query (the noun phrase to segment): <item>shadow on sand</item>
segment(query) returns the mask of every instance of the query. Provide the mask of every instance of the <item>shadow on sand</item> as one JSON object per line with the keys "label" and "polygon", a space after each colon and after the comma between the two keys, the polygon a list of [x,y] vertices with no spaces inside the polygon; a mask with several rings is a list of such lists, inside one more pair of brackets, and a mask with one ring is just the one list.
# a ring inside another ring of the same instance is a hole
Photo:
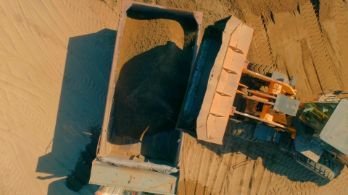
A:
{"label": "shadow on sand", "polygon": [[287,177],[289,180],[297,182],[312,182],[320,186],[327,184],[329,181],[323,179],[314,173],[298,163],[288,154],[284,152],[277,148],[277,146],[270,143],[265,143],[249,142],[237,137],[234,137],[231,132],[234,130],[237,130],[241,128],[255,128],[254,124],[236,124],[231,122],[228,126],[223,141],[224,145],[218,145],[200,141],[198,142],[210,150],[219,155],[230,153],[241,153],[247,156],[247,158],[244,162],[236,164],[231,164],[231,169],[235,169],[241,166],[245,166],[250,160],[255,160],[260,157],[262,160],[264,167],[271,172]]}
{"label": "shadow on sand", "polygon": [[[39,158],[36,171],[47,174],[49,176],[41,177],[37,179],[63,178],[51,183],[48,190],[48,195],[57,194],[74,194],[65,185],[65,178],[73,170],[82,150],[90,141],[89,137],[91,128],[96,127],[100,127],[103,119],[107,91],[110,71],[113,57],[116,35],[116,31],[108,29],[104,29],[95,33],[73,37],[69,39],[65,68],[58,111],[54,136],[52,142],[52,147],[51,152]],[[82,194],[91,194],[96,190],[95,186],[88,186],[82,189]]]}

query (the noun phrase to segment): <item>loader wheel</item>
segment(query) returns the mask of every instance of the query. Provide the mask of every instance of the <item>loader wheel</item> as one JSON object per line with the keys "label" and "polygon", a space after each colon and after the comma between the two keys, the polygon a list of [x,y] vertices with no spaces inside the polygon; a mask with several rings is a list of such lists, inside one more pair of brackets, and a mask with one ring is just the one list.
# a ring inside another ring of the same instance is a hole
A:
{"label": "loader wheel", "polygon": [[263,75],[270,76],[274,71],[278,71],[278,69],[276,65],[269,65],[259,64],[251,63],[248,65],[248,69],[252,70],[253,71]]}
{"label": "loader wheel", "polygon": [[[326,153],[323,154],[319,162],[315,162],[307,158],[303,155],[291,149],[291,143],[287,143],[291,138],[284,135],[281,136],[280,144],[276,144],[271,142],[259,140],[254,138],[254,134],[255,126],[249,123],[238,123],[232,125],[231,131],[227,132],[234,138],[238,139],[242,143],[249,143],[255,145],[247,152],[251,155],[261,157],[266,161],[271,163],[265,163],[270,167],[274,167],[271,169],[276,169],[276,167],[282,167],[276,170],[282,171],[282,174],[287,175],[291,178],[298,179],[302,181],[303,179],[312,181],[316,182],[321,185],[327,183],[339,175],[343,167],[342,163],[341,163],[331,155]],[[303,171],[301,171],[306,169],[312,172]],[[298,170],[300,169],[302,170],[297,172],[294,170]],[[316,176],[318,177],[311,177]]]}
{"label": "loader wheel", "polygon": [[307,158],[300,154],[295,153],[293,157],[294,157],[297,162],[302,165],[309,170],[313,172],[319,176],[327,182],[331,181],[332,180],[339,175],[342,169],[343,169],[343,165],[339,162],[332,156],[330,154],[324,153],[320,159],[319,162],[315,162]]}
{"label": "loader wheel", "polygon": [[77,162],[75,166],[75,170],[70,173],[70,175],[68,175],[66,182],[66,186],[71,190],[77,192],[85,185],[88,184],[89,178],[90,178],[90,174],[91,164],[93,159],[85,155],[89,153],[85,151],[81,154],[81,155]]}
{"label": "loader wheel", "polygon": [[76,192],[80,190],[85,184],[81,182],[78,178],[77,179],[73,173],[71,176],[70,174],[67,178],[66,182],[66,186],[71,190]]}
{"label": "loader wheel", "polygon": [[96,150],[99,136],[100,128],[93,128],[91,131],[90,139],[90,143],[89,144],[85,146],[84,151],[82,151],[73,171],[68,176],[66,180],[66,186],[71,190],[77,192],[85,185],[87,185],[90,177],[90,171],[92,163],[92,162],[96,156]]}

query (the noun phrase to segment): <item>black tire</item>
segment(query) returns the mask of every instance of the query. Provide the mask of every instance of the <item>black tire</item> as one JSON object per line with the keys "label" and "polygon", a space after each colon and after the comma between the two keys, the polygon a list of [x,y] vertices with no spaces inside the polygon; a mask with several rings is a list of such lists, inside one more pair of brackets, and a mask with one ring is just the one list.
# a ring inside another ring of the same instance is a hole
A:
{"label": "black tire", "polygon": [[295,160],[309,170],[313,172],[328,182],[337,177],[340,173],[343,168],[343,163],[342,165],[339,161],[329,154],[325,153],[323,154],[318,162],[315,162],[298,153],[295,153],[294,156]]}
{"label": "black tire", "polygon": [[92,165],[92,161],[93,161],[96,155],[96,150],[99,137],[99,130],[98,130],[90,132],[92,133],[90,137],[90,143],[85,146],[84,151],[82,151],[75,165],[75,168],[67,178],[66,181],[66,186],[71,190],[77,192],[85,185],[87,185],[90,177],[90,170]]}
{"label": "black tire", "polygon": [[258,64],[250,63],[248,67],[248,69],[249,69],[253,71],[263,75],[270,76],[274,71],[278,71],[278,69],[276,65],[268,65]]}
{"label": "black tire", "polygon": [[80,180],[76,178],[74,174],[70,175],[67,178],[66,182],[66,186],[71,190],[77,192],[82,188],[85,184],[80,181]]}
{"label": "black tire", "polygon": [[230,132],[233,137],[245,143],[254,144],[256,148],[255,153],[258,156],[260,156],[266,160],[272,161],[273,166],[277,166],[286,167],[290,170],[299,169],[295,167],[297,163],[302,167],[304,167],[300,169],[306,169],[314,174],[310,174],[319,176],[315,178],[310,178],[307,171],[300,171],[295,174],[292,172],[287,170],[283,170],[289,177],[299,179],[308,178],[308,180],[317,182],[319,184],[325,184],[327,183],[339,175],[344,166],[335,158],[331,154],[327,153],[322,154],[321,158],[319,162],[315,162],[309,159],[300,153],[296,152],[293,147],[290,136],[281,136],[281,140],[279,144],[274,143],[265,141],[258,140],[253,137],[254,131],[255,126],[247,123],[240,123],[239,125],[235,125]]}

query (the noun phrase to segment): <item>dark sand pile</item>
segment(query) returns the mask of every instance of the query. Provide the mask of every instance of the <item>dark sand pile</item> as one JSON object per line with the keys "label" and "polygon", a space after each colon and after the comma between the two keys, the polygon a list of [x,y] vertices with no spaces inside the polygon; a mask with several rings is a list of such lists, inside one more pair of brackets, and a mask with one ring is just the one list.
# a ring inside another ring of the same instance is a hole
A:
{"label": "dark sand pile", "polygon": [[[120,58],[118,63],[119,73],[115,94],[114,115],[115,117],[113,135],[111,141],[116,143],[129,142],[135,142],[139,141],[143,134],[150,135],[161,131],[172,130],[175,126],[178,114],[183,99],[190,70],[192,55],[192,40],[185,40],[185,33],[183,28],[178,21],[166,19],[156,19],[142,20],[127,18],[124,34],[121,44]],[[130,138],[125,141],[124,137]]]}

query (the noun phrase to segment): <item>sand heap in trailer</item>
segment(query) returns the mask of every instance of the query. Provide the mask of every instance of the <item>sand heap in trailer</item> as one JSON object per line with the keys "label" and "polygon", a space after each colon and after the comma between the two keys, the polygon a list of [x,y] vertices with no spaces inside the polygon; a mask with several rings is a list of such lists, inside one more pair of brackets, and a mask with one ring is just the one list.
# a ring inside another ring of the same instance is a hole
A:
{"label": "sand heap in trailer", "polygon": [[119,77],[116,85],[114,111],[115,119],[113,135],[118,135],[111,138],[112,141],[118,142],[114,140],[124,141],[125,136],[136,142],[144,135],[150,135],[160,131],[172,130],[175,126],[176,120],[186,88],[187,81],[190,71],[190,65],[192,57],[192,49],[186,47],[192,47],[192,39],[185,39],[185,33],[181,23],[175,20],[167,19],[136,19],[128,17],[126,21],[125,28],[120,47],[121,48],[117,70]]}

